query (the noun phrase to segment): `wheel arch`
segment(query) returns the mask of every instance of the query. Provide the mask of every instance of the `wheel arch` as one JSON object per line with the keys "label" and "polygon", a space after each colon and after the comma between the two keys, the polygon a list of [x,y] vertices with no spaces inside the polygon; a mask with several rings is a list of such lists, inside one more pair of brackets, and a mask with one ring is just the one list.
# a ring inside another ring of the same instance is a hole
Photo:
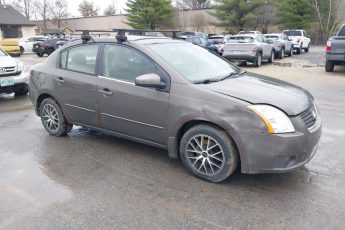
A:
{"label": "wheel arch", "polygon": [[239,167],[241,167],[242,151],[241,144],[234,130],[230,129],[232,130],[225,129],[221,126],[211,121],[200,119],[195,119],[193,120],[189,120],[184,123],[180,126],[176,132],[175,137],[169,137],[168,145],[169,157],[176,159],[180,159],[179,149],[180,143],[181,140],[184,133],[193,127],[197,125],[204,124],[212,126],[217,128],[226,132],[227,136],[232,140],[238,153],[239,161]]}
{"label": "wheel arch", "polygon": [[[38,116],[40,116],[40,106],[43,100],[47,98],[52,98],[57,101],[55,97],[48,93],[43,93],[39,95],[36,100],[36,104],[35,111]],[[58,101],[57,103],[59,104]]]}

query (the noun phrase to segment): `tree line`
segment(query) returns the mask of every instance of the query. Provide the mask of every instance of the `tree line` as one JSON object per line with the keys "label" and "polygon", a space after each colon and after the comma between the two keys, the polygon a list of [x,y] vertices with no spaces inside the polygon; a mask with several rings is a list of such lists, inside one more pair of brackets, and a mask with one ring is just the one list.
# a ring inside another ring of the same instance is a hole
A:
{"label": "tree line", "polygon": [[[172,26],[171,17],[180,10],[187,10],[207,8],[211,8],[216,9],[210,14],[220,21],[216,25],[224,28],[230,32],[234,33],[244,29],[257,30],[267,33],[270,26],[275,25],[282,29],[296,28],[303,29],[308,29],[312,23],[317,26],[322,37],[325,41],[331,36],[345,19],[345,0],[127,0],[125,11],[128,13],[128,24],[134,28],[147,29],[154,29]],[[46,21],[50,19],[54,20],[59,27],[61,20],[69,16],[67,0],[6,0],[28,18],[35,20],[43,20],[44,28],[46,28]],[[90,0],[85,0],[80,4],[78,9],[82,17],[98,16],[101,9]],[[103,15],[114,15],[116,12],[114,5],[110,5],[104,10]],[[5,0],[0,0],[0,3],[6,3]]]}

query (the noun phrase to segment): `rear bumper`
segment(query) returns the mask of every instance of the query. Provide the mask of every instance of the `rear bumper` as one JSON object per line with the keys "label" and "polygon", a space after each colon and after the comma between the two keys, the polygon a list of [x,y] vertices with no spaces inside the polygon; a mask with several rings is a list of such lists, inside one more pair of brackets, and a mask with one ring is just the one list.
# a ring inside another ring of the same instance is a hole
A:
{"label": "rear bumper", "polygon": [[334,61],[342,63],[345,62],[345,53],[343,54],[337,54],[327,53],[326,56],[326,61]]}
{"label": "rear bumper", "polygon": [[[243,148],[245,151],[241,155],[241,172],[250,174],[263,173],[273,173],[288,172],[297,169],[310,161],[315,154],[318,147],[318,143],[322,132],[321,118],[319,117],[317,123],[312,130],[296,131],[295,133],[287,134],[281,134],[273,135],[265,133],[260,133],[246,132],[238,133],[242,142],[246,143]],[[250,141],[243,142],[248,139]]]}
{"label": "rear bumper", "polygon": [[257,57],[252,55],[240,55],[224,54],[223,52],[223,57],[231,61],[244,61],[253,62],[255,61]]}

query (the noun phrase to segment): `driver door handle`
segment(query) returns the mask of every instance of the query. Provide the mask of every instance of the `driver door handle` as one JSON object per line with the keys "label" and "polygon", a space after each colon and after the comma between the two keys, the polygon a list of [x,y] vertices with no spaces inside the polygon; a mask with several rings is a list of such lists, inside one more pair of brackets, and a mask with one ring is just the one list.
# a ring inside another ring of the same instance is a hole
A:
{"label": "driver door handle", "polygon": [[108,96],[112,96],[113,95],[113,91],[112,93],[109,89],[106,88],[102,89],[101,89],[98,91],[104,95]]}

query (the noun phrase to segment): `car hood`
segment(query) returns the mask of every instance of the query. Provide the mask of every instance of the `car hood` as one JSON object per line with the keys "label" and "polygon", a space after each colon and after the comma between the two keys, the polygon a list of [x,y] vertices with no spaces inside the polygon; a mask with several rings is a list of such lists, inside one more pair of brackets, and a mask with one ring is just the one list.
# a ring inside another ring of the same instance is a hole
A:
{"label": "car hood", "polygon": [[17,61],[13,58],[9,56],[0,56],[0,67],[10,67],[17,66]]}
{"label": "car hood", "polygon": [[280,80],[252,73],[246,73],[242,75],[221,81],[203,85],[208,90],[249,102],[253,104],[266,104],[274,106],[284,111],[287,115],[292,116],[297,115],[303,112],[311,105],[313,98],[311,94],[302,88]]}

